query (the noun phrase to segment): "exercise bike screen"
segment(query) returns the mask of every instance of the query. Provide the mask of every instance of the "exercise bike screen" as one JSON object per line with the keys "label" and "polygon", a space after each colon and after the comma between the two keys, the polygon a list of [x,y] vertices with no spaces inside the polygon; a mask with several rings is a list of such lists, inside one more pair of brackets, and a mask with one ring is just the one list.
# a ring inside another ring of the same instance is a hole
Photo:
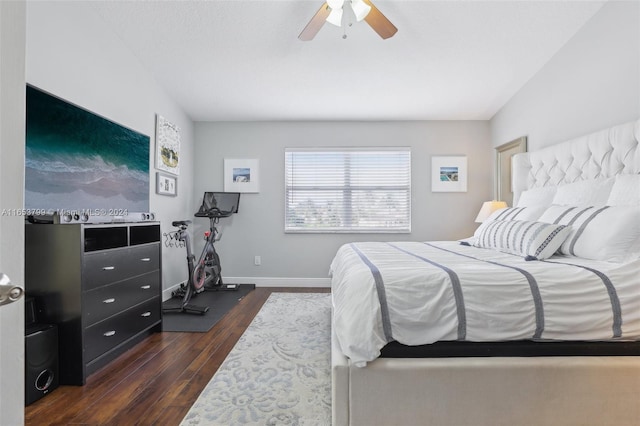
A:
{"label": "exercise bike screen", "polygon": [[220,213],[223,215],[228,215],[238,212],[240,193],[234,192],[205,192],[202,205],[197,213],[205,213],[210,212],[215,208],[219,209]]}

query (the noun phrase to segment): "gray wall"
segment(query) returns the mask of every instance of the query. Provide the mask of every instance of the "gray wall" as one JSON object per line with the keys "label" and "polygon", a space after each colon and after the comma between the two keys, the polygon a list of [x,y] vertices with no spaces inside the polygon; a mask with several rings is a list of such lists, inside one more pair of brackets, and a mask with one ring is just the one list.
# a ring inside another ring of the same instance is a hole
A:
{"label": "gray wall", "polygon": [[528,145],[530,151],[635,119],[640,118],[640,1],[609,1],[491,120],[491,137],[493,146],[497,146],[521,136],[528,136]]}
{"label": "gray wall", "polygon": [[[158,214],[163,232],[172,231],[171,222],[177,217],[192,216],[193,154],[193,123],[155,82],[153,77],[142,66],[137,59],[94,11],[89,2],[27,2],[27,31],[26,68],[27,82],[116,122],[150,136],[151,140],[150,161],[150,210]],[[154,150],[155,146],[155,114],[159,114],[181,127],[181,170],[178,179],[178,196],[174,198],[155,194]],[[163,286],[166,290],[186,279],[187,270],[184,260],[184,249],[178,253],[171,249],[163,249]]]}
{"label": "gray wall", "polygon": [[[241,195],[239,214],[219,222],[224,235],[217,246],[221,259],[223,274],[230,282],[249,278],[260,285],[285,285],[326,284],[330,262],[340,245],[352,241],[375,240],[447,240],[469,236],[475,229],[474,219],[483,201],[490,199],[492,174],[489,124],[485,121],[445,121],[441,122],[231,122],[225,123],[199,122],[195,124],[195,171],[193,212],[199,205],[203,192],[223,190],[223,158],[254,158],[260,160],[260,193]],[[410,146],[412,151],[412,234],[284,234],[284,147],[321,147],[325,146]],[[468,160],[468,193],[431,193],[430,163],[432,155],[466,155]],[[208,223],[206,219],[195,219],[196,235],[200,235]],[[254,255],[262,256],[262,266],[254,266]],[[201,238],[196,236],[196,248],[202,248]]]}

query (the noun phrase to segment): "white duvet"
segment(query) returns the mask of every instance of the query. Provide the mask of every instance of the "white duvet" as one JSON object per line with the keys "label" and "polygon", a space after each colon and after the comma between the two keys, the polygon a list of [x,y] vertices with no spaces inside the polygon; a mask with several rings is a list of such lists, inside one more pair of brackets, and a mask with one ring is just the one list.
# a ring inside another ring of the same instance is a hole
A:
{"label": "white duvet", "polygon": [[380,349],[392,340],[408,345],[427,344],[442,340],[495,341],[533,339],[578,340],[640,340],[640,260],[622,264],[592,261],[573,257],[554,256],[546,261],[526,261],[518,256],[487,249],[464,246],[457,242],[372,242],[347,244],[339,249],[331,265],[333,310],[333,326],[342,351],[356,366],[362,366],[380,356]]}

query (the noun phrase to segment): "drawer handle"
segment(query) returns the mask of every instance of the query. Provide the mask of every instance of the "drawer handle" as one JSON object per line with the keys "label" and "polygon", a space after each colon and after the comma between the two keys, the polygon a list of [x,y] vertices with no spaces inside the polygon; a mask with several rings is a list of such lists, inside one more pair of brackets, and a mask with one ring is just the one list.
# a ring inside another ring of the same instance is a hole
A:
{"label": "drawer handle", "polygon": [[115,267],[113,266],[106,266],[101,269],[105,271],[110,271],[115,269]]}
{"label": "drawer handle", "polygon": [[143,262],[148,262],[152,259],[150,258],[146,257],[148,258],[141,258],[140,260]]}
{"label": "drawer handle", "polygon": [[116,333],[116,331],[112,330],[110,331],[108,331],[102,334],[106,337],[110,337],[115,335]]}
{"label": "drawer handle", "polygon": [[107,304],[114,303],[116,299],[114,298],[111,298],[103,300],[103,303]]}
{"label": "drawer handle", "polygon": [[148,311],[141,314],[142,317],[147,317],[151,316],[151,312]]}
{"label": "drawer handle", "polygon": [[144,285],[140,287],[142,288],[140,289],[147,290],[151,288],[151,285]]}

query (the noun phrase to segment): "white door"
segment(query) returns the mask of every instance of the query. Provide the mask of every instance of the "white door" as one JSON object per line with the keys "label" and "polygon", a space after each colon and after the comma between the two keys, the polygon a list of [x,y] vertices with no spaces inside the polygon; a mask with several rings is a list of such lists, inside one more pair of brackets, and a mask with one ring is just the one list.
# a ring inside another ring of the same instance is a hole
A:
{"label": "white door", "polygon": [[[10,277],[13,284],[24,286],[24,218],[22,212],[24,195],[25,105],[25,49],[26,27],[26,4],[24,0],[7,2],[0,0],[0,259],[0,271]],[[4,425],[19,425],[24,423],[24,296],[16,302],[0,305],[0,422]]]}

